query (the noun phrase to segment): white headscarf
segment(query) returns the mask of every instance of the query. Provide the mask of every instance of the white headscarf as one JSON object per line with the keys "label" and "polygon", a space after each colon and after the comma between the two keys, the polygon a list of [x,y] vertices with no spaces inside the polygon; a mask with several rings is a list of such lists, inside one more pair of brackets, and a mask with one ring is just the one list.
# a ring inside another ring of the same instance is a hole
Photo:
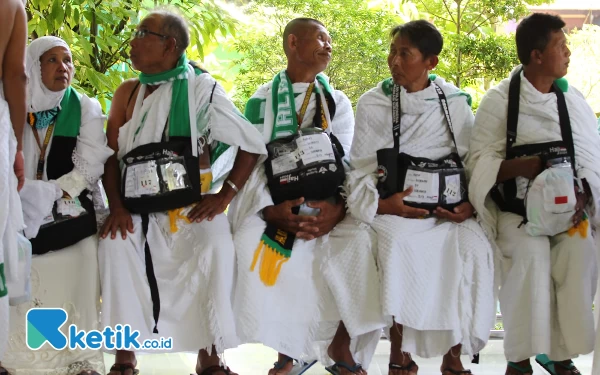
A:
{"label": "white headscarf", "polygon": [[70,48],[64,40],[53,36],[45,36],[36,39],[29,44],[26,53],[26,68],[28,76],[27,93],[27,112],[36,112],[48,110],[57,107],[60,103],[63,97],[65,90],[54,92],[48,89],[42,81],[40,58],[47,51],[55,47],[61,46],[66,48],[70,53]]}

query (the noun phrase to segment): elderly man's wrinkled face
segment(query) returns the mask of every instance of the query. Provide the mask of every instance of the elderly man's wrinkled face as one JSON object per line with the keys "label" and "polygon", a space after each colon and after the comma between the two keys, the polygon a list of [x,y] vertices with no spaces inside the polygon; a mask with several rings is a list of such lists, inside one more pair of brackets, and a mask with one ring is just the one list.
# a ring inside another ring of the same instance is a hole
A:
{"label": "elderly man's wrinkled face", "polygon": [[40,58],[42,82],[50,90],[56,92],[66,89],[71,83],[73,75],[74,69],[71,52],[67,48],[59,46],[46,51]]}
{"label": "elderly man's wrinkled face", "polygon": [[327,67],[331,59],[332,53],[332,40],[326,28],[316,23],[309,23],[301,34],[297,36],[297,42],[294,57],[297,61],[307,66],[314,67],[320,72],[324,71]]}
{"label": "elderly man's wrinkled face", "polygon": [[152,69],[164,62],[166,50],[165,42],[173,37],[161,34],[162,19],[159,15],[151,14],[143,20],[136,29],[131,44],[130,58],[134,68],[139,71],[153,73]]}

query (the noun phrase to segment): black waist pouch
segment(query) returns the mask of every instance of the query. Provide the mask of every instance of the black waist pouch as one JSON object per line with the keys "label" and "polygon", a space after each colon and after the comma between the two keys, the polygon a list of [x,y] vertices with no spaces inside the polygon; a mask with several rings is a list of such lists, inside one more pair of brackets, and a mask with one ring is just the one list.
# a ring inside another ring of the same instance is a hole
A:
{"label": "black waist pouch", "polygon": [[199,157],[193,156],[189,137],[170,141],[153,143],[142,145],[131,151],[123,157],[123,167],[121,193],[123,204],[130,212],[138,214],[146,214],[170,210],[183,207],[200,201],[201,197],[199,163]]}
{"label": "black waist pouch", "polygon": [[77,216],[63,215],[62,211],[58,206],[65,202],[55,202],[52,211],[52,221],[41,226],[37,236],[30,240],[33,254],[43,254],[48,252],[62,249],[71,246],[88,237],[97,233],[97,225],[93,202],[87,196],[87,191],[85,191],[76,199],[68,199],[69,203],[75,205],[79,204],[85,211]]}

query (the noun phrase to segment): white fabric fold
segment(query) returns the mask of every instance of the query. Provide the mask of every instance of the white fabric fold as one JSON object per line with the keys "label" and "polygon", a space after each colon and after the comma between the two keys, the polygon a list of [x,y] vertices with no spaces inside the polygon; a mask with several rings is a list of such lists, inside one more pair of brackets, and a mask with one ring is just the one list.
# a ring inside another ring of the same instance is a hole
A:
{"label": "white fabric fold", "polygon": [[[195,96],[197,112],[196,120],[198,136],[209,136],[209,143],[216,141],[222,142],[233,147],[238,147],[247,152],[261,155],[258,161],[263,161],[266,156],[266,148],[260,140],[260,136],[256,129],[249,124],[228,98],[223,88],[209,74],[205,73],[191,78],[188,84],[195,88]],[[119,159],[139,145],[160,141],[169,115],[172,96],[172,81],[161,85],[151,94],[144,99],[145,84],[141,86],[136,102],[133,117],[119,131]],[[140,126],[143,130],[136,135]]]}
{"label": "white fabric fold", "polygon": [[55,201],[61,198],[63,194],[62,190],[58,184],[51,182],[36,180],[26,179],[25,183],[20,193],[20,197],[22,202],[23,214],[26,226],[24,233],[27,239],[31,239],[36,237],[43,222],[44,218],[51,214]]}
{"label": "white fabric fold", "polygon": [[[0,80],[0,267],[3,267],[5,275],[0,275],[0,279],[4,278],[8,281],[16,281],[15,278],[18,273],[18,256],[17,233],[24,228],[21,203],[17,190],[18,181],[14,173],[14,163],[16,152],[17,141],[12,126],[8,104],[4,98],[2,82]],[[9,316],[8,305],[9,299],[5,285],[0,284],[0,358],[3,358],[6,349],[8,334],[8,322]]]}

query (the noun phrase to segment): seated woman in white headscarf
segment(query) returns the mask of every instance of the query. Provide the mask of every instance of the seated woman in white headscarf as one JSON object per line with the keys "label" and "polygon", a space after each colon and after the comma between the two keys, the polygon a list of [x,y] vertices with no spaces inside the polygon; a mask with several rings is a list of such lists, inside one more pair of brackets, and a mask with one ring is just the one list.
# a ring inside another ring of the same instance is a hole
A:
{"label": "seated woman in white headscarf", "polygon": [[[381,307],[391,343],[389,375],[417,375],[418,367],[410,354],[429,358],[443,355],[440,371],[444,375],[468,374],[460,360],[460,354],[477,354],[486,344],[495,316],[493,250],[483,231],[474,218],[474,212],[466,193],[466,176],[459,170],[466,164],[469,148],[469,136],[474,119],[470,106],[470,97],[451,84],[429,73],[437,65],[443,42],[439,32],[431,23],[421,20],[407,23],[393,29],[388,63],[392,77],[383,81],[362,96],[357,104],[355,130],[350,157],[351,171],[347,176],[348,204],[351,216],[335,228],[330,240],[333,251],[328,269],[328,280],[339,280],[329,285],[334,295],[342,294],[360,279],[362,289],[381,301],[376,305],[354,305],[354,313],[358,316],[366,310]],[[437,172],[429,167],[436,163],[443,168],[444,173]]]}
{"label": "seated woman in white headscarf", "polygon": [[31,307],[62,308],[67,312],[68,318],[62,329],[66,331],[71,324],[75,324],[78,330],[98,330],[99,280],[97,253],[98,242],[96,234],[97,228],[94,208],[89,195],[103,173],[105,160],[112,154],[103,131],[105,117],[98,102],[78,92],[71,86],[74,70],[72,55],[68,45],[61,39],[47,35],[33,41],[27,48],[26,62],[29,81],[27,87],[27,123],[24,130],[23,141],[26,182],[20,193],[26,226],[25,236],[30,239],[33,249],[31,301],[11,308],[9,348],[2,363],[10,372],[68,374],[104,372],[102,351],[86,350],[55,350],[47,343],[34,352],[26,346],[26,313]]}

